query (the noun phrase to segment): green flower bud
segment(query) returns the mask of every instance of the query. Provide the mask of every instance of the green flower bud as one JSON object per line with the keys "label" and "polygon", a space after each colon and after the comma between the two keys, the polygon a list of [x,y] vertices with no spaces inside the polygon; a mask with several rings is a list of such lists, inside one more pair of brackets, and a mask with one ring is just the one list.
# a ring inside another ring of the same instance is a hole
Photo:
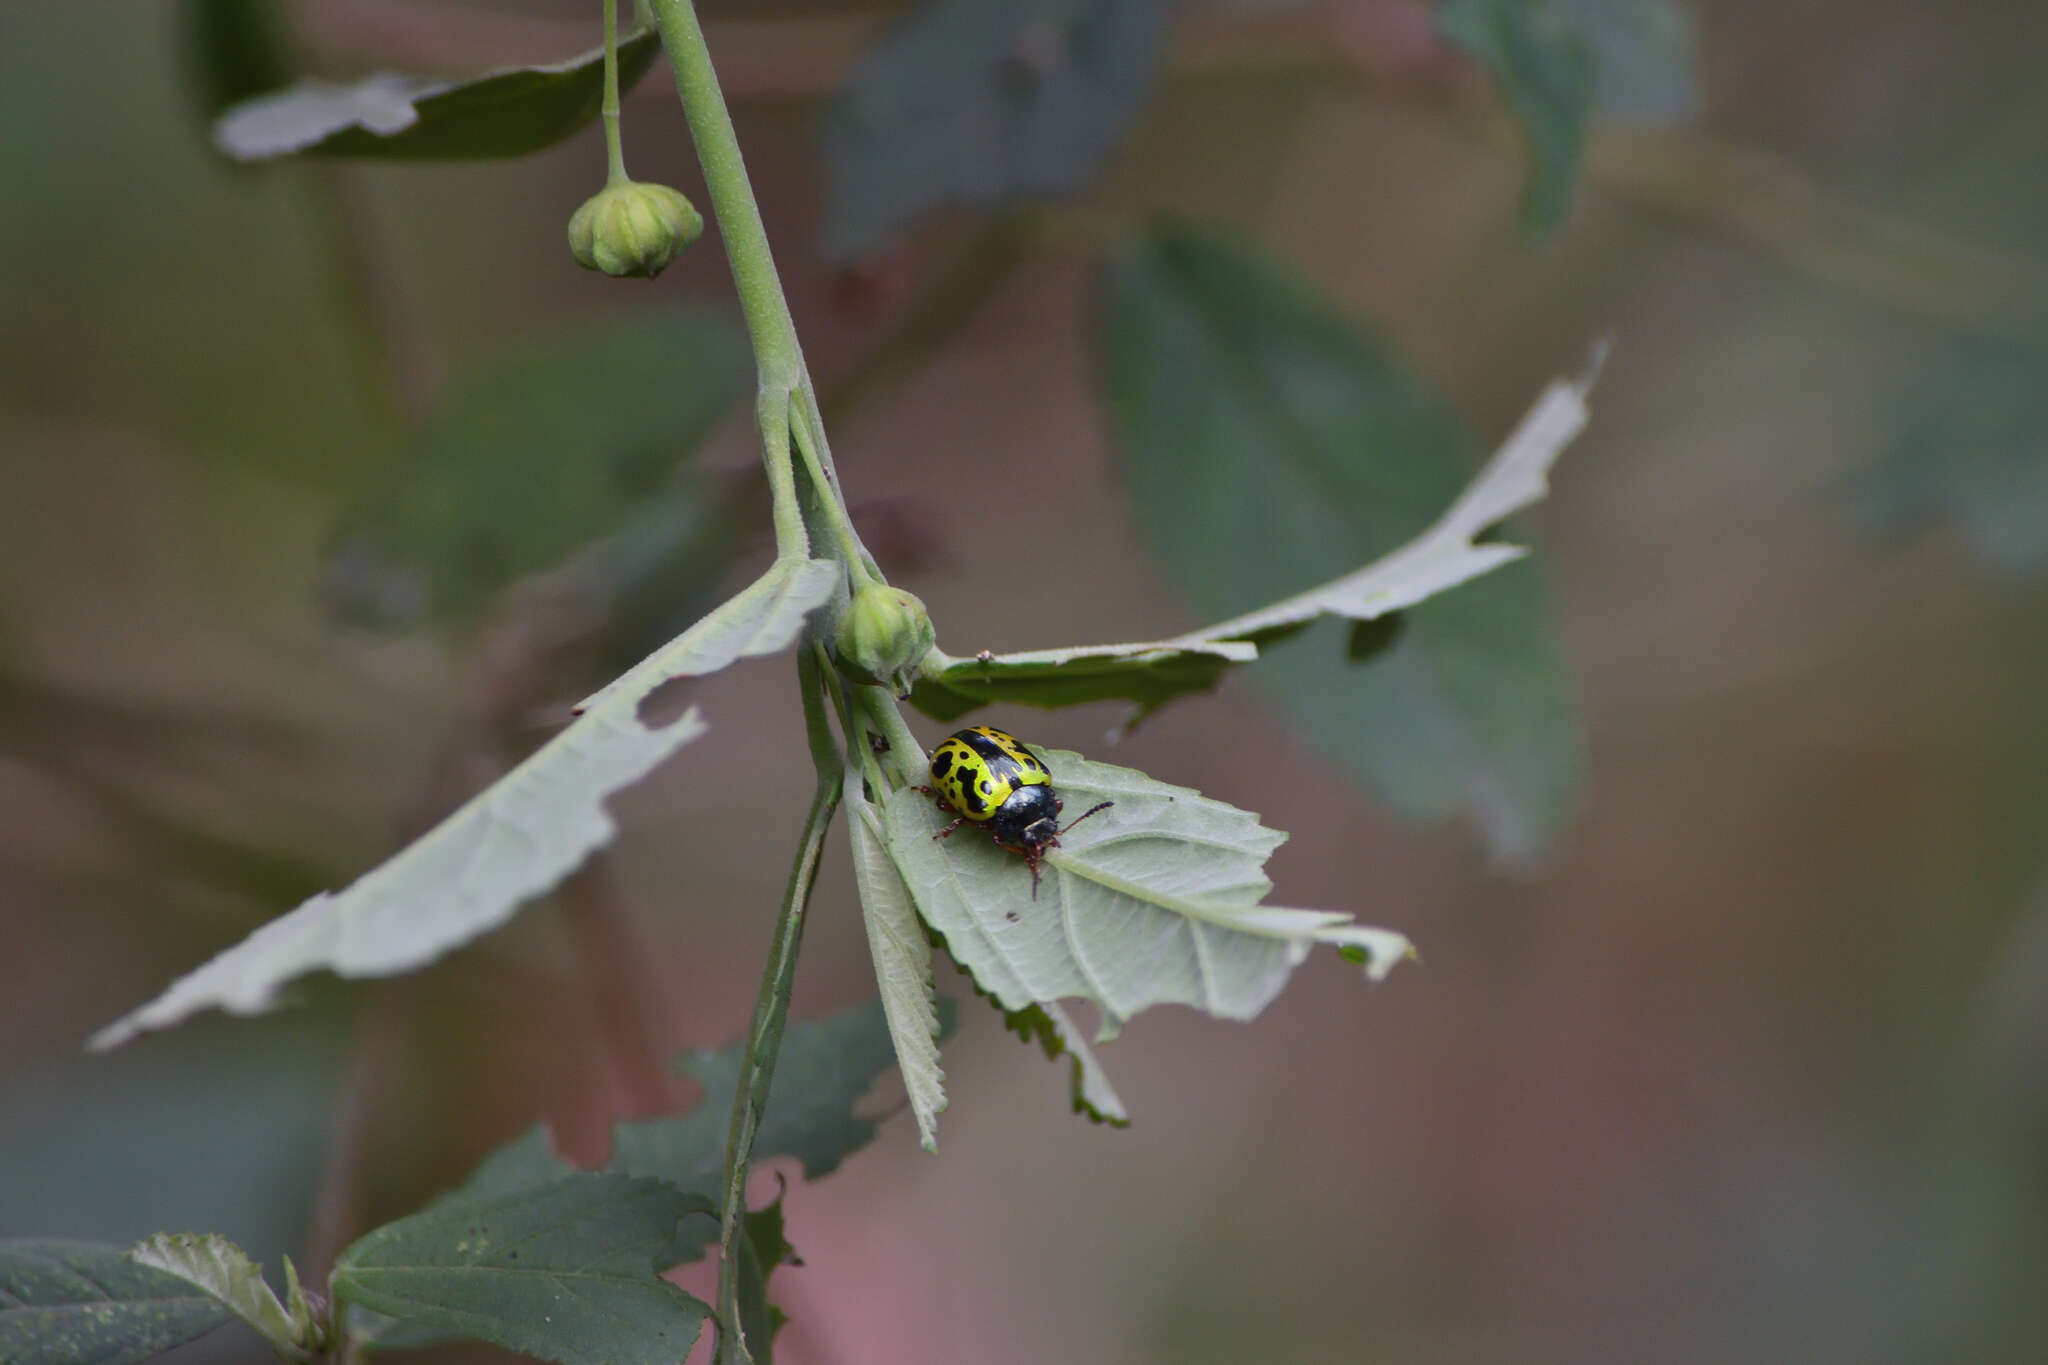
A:
{"label": "green flower bud", "polygon": [[616,277],[630,276],[651,278],[657,275],[703,232],[703,219],[683,193],[659,184],[624,181],[608,186],[579,207],[569,221],[568,238],[574,258],[581,266]]}
{"label": "green flower bud", "polygon": [[908,696],[917,666],[935,645],[935,631],[922,600],[905,590],[871,583],[858,591],[842,615],[835,638],[840,670],[861,683],[888,685],[898,696]]}

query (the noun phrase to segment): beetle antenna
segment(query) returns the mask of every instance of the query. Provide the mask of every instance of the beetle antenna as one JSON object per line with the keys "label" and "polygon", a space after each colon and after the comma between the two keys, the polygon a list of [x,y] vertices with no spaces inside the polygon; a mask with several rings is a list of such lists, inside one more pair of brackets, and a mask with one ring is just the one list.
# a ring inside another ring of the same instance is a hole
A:
{"label": "beetle antenna", "polygon": [[1077,825],[1091,816],[1114,805],[1114,801],[1106,801],[1096,805],[1056,832],[1062,835],[1069,831]]}

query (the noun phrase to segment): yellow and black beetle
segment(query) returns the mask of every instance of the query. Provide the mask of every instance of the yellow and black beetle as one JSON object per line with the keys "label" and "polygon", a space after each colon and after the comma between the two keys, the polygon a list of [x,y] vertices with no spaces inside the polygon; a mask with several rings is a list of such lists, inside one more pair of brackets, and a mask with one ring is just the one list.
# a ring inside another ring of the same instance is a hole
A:
{"label": "yellow and black beetle", "polygon": [[1064,805],[1053,789],[1051,772],[1041,759],[1014,736],[989,726],[976,726],[956,732],[934,748],[929,769],[934,786],[919,789],[936,796],[941,809],[957,817],[934,838],[945,838],[969,821],[985,828],[999,847],[1023,856],[1032,873],[1035,899],[1043,854],[1077,824],[1115,803],[1103,801],[1063,827],[1057,822]]}

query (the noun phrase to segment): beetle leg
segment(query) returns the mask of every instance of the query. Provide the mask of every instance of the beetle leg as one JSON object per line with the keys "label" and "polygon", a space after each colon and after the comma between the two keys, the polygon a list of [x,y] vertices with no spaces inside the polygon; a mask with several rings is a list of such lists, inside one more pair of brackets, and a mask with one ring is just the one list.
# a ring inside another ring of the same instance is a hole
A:
{"label": "beetle leg", "polygon": [[965,816],[955,818],[947,827],[932,835],[934,839],[946,838],[967,822]]}

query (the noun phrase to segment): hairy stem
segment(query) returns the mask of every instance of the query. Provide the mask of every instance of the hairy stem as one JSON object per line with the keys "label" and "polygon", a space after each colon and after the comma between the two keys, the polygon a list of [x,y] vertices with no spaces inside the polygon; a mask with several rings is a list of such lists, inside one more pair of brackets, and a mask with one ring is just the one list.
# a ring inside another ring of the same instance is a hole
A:
{"label": "hairy stem", "polygon": [[737,1238],[746,1212],[746,1189],[753,1145],[766,1104],[786,1022],[807,905],[816,879],[824,842],[841,797],[844,761],[833,741],[825,711],[825,676],[813,650],[799,650],[798,662],[808,738],[818,781],[782,902],[743,1057],[728,1136],[721,1213],[721,1252],[718,1306],[720,1365],[741,1365],[752,1360],[739,1322]]}

